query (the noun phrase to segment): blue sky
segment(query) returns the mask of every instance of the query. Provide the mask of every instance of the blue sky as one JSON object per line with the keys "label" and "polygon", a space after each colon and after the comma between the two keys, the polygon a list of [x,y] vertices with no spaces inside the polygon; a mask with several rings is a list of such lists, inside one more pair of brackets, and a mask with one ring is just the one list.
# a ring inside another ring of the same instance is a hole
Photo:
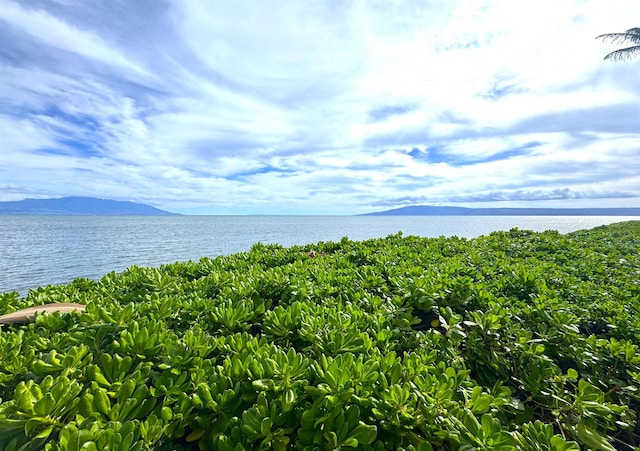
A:
{"label": "blue sky", "polygon": [[77,195],[136,201],[172,211],[199,214],[353,214],[417,204],[492,207],[640,207],[640,60],[614,63],[601,61],[604,55],[618,46],[594,39],[597,35],[640,26],[637,0],[555,0],[516,2],[512,0],[300,1],[110,0],[0,0],[0,201]]}

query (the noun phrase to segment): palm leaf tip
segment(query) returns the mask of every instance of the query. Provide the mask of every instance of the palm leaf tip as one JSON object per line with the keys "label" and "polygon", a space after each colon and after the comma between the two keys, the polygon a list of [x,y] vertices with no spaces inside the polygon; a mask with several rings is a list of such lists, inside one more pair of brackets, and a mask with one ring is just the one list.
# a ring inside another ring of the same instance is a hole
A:
{"label": "palm leaf tip", "polygon": [[604,58],[604,60],[620,61],[624,60],[629,59],[635,56],[640,55],[640,46],[634,46],[614,51],[608,54]]}
{"label": "palm leaf tip", "polygon": [[608,33],[597,36],[596,39],[600,39],[614,43],[627,43],[640,44],[640,29],[637,29],[639,33]]}

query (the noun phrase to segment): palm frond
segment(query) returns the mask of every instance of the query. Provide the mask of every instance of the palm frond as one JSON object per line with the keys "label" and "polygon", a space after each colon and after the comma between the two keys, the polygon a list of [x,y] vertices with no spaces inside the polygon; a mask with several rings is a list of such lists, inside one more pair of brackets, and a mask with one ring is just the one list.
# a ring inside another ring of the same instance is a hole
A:
{"label": "palm frond", "polygon": [[609,33],[600,35],[595,38],[600,39],[614,43],[628,43],[640,45],[640,28],[635,28],[623,33]]}
{"label": "palm frond", "polygon": [[604,58],[604,60],[620,61],[624,60],[629,59],[635,56],[640,55],[640,45],[625,48],[614,51],[608,54]]}
{"label": "palm frond", "polygon": [[600,39],[617,44],[632,44],[630,47],[619,49],[608,54],[604,58],[604,60],[623,60],[631,58],[640,54],[640,28],[629,28],[626,32],[620,33],[608,33],[597,36],[596,39]]}

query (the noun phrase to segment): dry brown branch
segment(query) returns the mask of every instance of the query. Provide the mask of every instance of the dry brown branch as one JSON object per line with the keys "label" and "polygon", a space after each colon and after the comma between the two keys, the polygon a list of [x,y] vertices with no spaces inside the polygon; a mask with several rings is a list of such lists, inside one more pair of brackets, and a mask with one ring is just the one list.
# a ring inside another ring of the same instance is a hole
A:
{"label": "dry brown branch", "polygon": [[67,313],[73,311],[84,311],[85,305],[74,303],[54,303],[52,304],[47,304],[28,308],[0,316],[0,324],[26,323],[34,321],[36,312],[40,314],[54,312]]}

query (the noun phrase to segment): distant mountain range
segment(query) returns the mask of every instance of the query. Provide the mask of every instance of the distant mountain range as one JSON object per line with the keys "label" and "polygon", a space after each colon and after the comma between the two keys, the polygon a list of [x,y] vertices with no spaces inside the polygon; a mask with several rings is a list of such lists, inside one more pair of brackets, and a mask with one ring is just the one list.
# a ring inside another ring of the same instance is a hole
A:
{"label": "distant mountain range", "polygon": [[165,211],[147,205],[125,201],[118,201],[88,197],[65,197],[61,198],[39,199],[26,199],[19,201],[0,202],[0,215],[84,215],[107,216],[141,215],[146,216],[160,216],[175,215],[175,213]]}
{"label": "distant mountain range", "polygon": [[365,214],[368,215],[384,215],[389,216],[393,215],[420,216],[529,216],[640,216],[640,208],[473,208],[442,206],[410,206],[400,208]]}

